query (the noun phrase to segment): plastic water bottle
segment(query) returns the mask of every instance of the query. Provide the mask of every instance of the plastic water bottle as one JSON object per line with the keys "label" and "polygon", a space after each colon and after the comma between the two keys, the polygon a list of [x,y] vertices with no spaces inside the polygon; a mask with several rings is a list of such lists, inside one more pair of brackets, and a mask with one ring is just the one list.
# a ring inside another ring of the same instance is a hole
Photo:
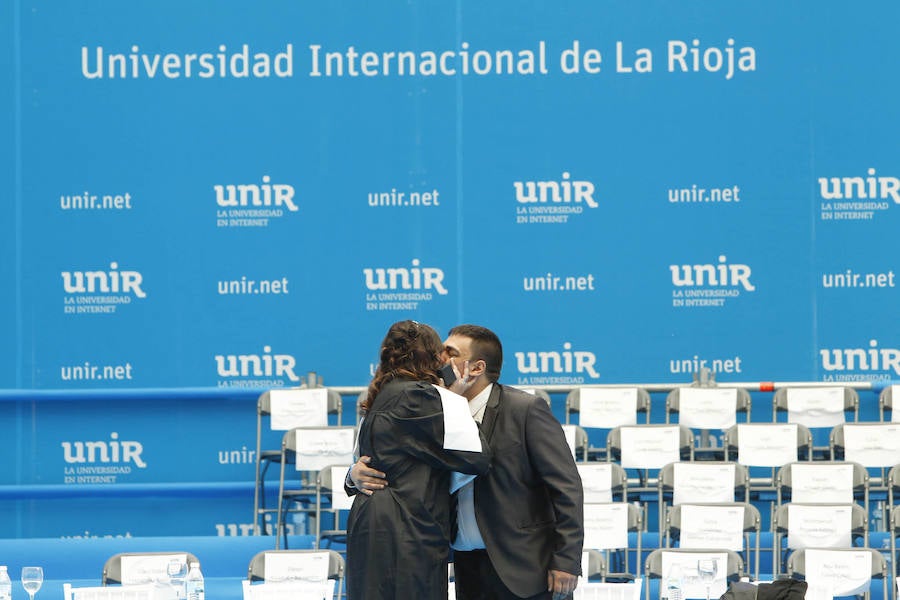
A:
{"label": "plastic water bottle", "polygon": [[191,562],[189,570],[185,580],[186,596],[187,600],[205,600],[204,581],[199,562]]}
{"label": "plastic water bottle", "polygon": [[683,575],[680,566],[676,563],[671,566],[665,581],[666,598],[669,600],[684,600],[683,595]]}
{"label": "plastic water bottle", "polygon": [[8,573],[7,566],[0,566],[0,600],[11,600],[12,596],[12,583]]}
{"label": "plastic water bottle", "polygon": [[185,562],[177,558],[170,560],[167,566],[168,584],[174,591],[175,595],[178,600],[184,600],[186,595],[185,588],[185,580],[187,572],[187,566]]}

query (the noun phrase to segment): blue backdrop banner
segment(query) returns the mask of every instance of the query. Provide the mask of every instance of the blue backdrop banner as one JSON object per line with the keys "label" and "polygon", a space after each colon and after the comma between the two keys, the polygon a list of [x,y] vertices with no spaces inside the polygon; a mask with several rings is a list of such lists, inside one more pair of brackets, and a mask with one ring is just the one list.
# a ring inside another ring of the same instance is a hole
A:
{"label": "blue backdrop banner", "polygon": [[[701,366],[714,369],[720,381],[884,381],[900,378],[896,234],[900,220],[898,37],[899,3],[893,0],[817,5],[769,1],[748,4],[650,0],[626,2],[291,2],[46,2],[15,0],[0,9],[8,51],[0,61],[3,146],[0,235],[0,328],[0,387],[25,390],[214,387],[248,389],[297,385],[313,370],[329,385],[365,386],[388,324],[408,317],[434,325],[443,336],[455,323],[474,322],[493,328],[505,343],[504,382],[523,385],[687,381]],[[253,404],[225,405],[212,431],[196,434],[196,409],[172,402],[0,404],[4,426],[20,443],[22,463],[1,465],[2,484],[65,483],[91,440],[120,453],[114,484],[198,480],[176,456],[201,456],[204,481],[246,481],[253,468],[217,463],[218,452],[251,448]],[[63,524],[43,523],[30,533],[69,531]]]}

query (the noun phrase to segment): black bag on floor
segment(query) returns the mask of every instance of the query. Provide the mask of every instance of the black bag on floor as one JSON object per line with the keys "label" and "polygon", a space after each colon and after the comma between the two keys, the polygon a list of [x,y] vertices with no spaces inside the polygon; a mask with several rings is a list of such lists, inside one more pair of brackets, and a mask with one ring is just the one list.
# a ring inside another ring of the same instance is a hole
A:
{"label": "black bag on floor", "polygon": [[755,584],[748,582],[732,582],[725,593],[721,596],[720,600],[804,600],[808,582],[786,578],[775,581]]}

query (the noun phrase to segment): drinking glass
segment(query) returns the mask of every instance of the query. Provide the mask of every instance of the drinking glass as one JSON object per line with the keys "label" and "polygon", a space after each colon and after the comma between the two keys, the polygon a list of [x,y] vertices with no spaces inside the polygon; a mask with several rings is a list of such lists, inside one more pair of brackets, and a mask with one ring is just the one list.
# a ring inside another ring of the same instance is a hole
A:
{"label": "drinking glass", "polygon": [[711,583],[716,579],[717,571],[717,559],[699,559],[697,565],[698,573],[701,579],[706,585],[706,600],[710,600]]}
{"label": "drinking glass", "polygon": [[27,566],[22,568],[21,575],[21,579],[23,587],[29,595],[30,599],[33,600],[36,593],[41,587],[43,580],[43,572],[41,567],[35,567]]}

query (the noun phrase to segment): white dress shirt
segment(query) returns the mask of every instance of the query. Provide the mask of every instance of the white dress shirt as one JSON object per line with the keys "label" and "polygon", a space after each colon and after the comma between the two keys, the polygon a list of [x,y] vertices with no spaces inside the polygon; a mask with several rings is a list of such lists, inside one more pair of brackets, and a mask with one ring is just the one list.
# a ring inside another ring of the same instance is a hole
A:
{"label": "white dress shirt", "polygon": [[[486,548],[476,520],[474,508],[474,479],[465,484],[457,493],[457,514],[458,534],[452,544],[453,550],[466,551]],[[490,384],[475,397],[469,401],[469,409],[475,421],[480,424],[482,420],[487,402],[494,384]]]}

